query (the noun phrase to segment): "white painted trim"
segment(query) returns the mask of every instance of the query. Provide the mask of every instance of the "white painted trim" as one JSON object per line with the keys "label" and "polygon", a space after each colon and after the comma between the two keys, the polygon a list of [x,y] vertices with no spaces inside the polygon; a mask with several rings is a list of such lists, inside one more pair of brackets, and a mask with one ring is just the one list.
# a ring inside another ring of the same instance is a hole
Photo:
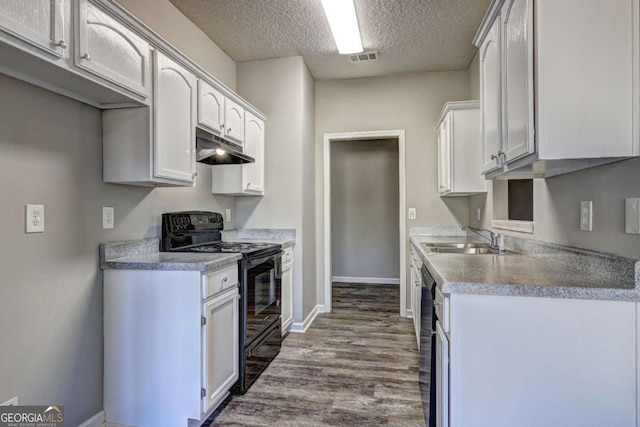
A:
{"label": "white painted trim", "polygon": [[332,276],[331,263],[331,173],[330,142],[335,141],[345,141],[364,140],[397,138],[398,142],[399,166],[399,211],[400,275],[400,316],[406,317],[406,294],[407,290],[406,269],[407,234],[406,225],[406,167],[405,130],[383,130],[381,131],[372,131],[337,133],[325,133],[323,139],[323,193],[324,221],[323,228],[324,260],[324,302],[325,312],[329,313],[332,309],[331,299],[332,295],[332,289],[331,280]]}
{"label": "white painted trim", "polygon": [[400,278],[386,278],[364,277],[359,277],[337,276],[331,276],[331,282],[338,282],[354,284],[383,284],[400,285]]}
{"label": "white painted trim", "polygon": [[303,322],[293,322],[290,327],[289,330],[290,333],[305,333],[306,331],[311,325],[319,313],[324,312],[324,306],[320,305],[316,305],[311,311],[307,317],[305,318]]}
{"label": "white painted trim", "polygon": [[413,312],[411,308],[407,308],[406,313],[406,317],[409,318],[413,319]]}
{"label": "white painted trim", "polygon": [[113,423],[109,422],[105,422],[104,424],[99,427],[137,427],[128,425]]}
{"label": "white painted trim", "polygon": [[492,220],[491,222],[492,228],[505,230],[518,232],[525,233],[533,234],[534,230],[534,222],[530,221],[501,220]]}
{"label": "white painted trim", "polygon": [[102,410],[78,426],[79,427],[100,427],[104,425],[106,417],[104,410]]}

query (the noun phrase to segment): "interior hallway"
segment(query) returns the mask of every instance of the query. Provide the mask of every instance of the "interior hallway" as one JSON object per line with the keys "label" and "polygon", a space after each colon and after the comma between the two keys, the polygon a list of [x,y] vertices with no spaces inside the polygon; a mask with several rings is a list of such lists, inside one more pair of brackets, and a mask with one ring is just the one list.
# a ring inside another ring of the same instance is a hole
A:
{"label": "interior hallway", "polygon": [[370,285],[333,283],[333,313],[320,314],[305,334],[290,334],[284,341],[279,355],[244,396],[235,396],[209,426],[350,426],[363,425],[424,426],[424,422],[418,382],[418,367],[419,359],[412,320],[399,317],[398,285]]}

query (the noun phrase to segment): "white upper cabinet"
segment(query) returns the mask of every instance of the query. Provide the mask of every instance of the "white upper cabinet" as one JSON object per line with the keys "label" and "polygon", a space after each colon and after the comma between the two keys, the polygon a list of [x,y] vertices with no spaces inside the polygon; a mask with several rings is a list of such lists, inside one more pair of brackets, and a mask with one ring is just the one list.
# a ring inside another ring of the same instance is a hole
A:
{"label": "white upper cabinet", "polygon": [[248,111],[244,113],[245,127],[245,140],[243,149],[243,153],[254,158],[256,162],[237,165],[233,164],[227,165],[218,165],[212,168],[212,193],[242,196],[259,196],[264,195],[265,153],[265,122],[255,115]]}
{"label": "white upper cabinet", "polygon": [[441,196],[466,196],[486,192],[485,182],[482,176],[480,159],[482,154],[479,101],[463,101],[446,103],[441,114],[438,124],[438,191]]}
{"label": "white upper cabinet", "polygon": [[265,123],[250,112],[245,112],[245,136],[244,153],[254,158],[255,162],[244,165],[245,174],[246,188],[249,191],[261,194],[264,192],[264,184],[265,128]]}
{"label": "white upper cabinet", "polygon": [[196,174],[195,163],[195,130],[197,83],[197,78],[183,67],[159,51],[154,52],[154,149],[154,173],[155,177],[194,183]]}
{"label": "white upper cabinet", "polygon": [[227,97],[225,100],[225,137],[234,140],[239,143],[243,144],[245,137],[245,131],[244,127],[245,123],[245,109],[237,103]]}
{"label": "white upper cabinet", "polygon": [[218,135],[223,135],[224,129],[225,98],[221,92],[203,80],[198,80],[198,125]]}
{"label": "white upper cabinet", "polygon": [[78,41],[75,51],[75,65],[121,87],[147,98],[152,90],[148,72],[150,68],[150,45],[131,30],[115,19],[108,13],[99,7],[99,3],[92,0],[79,0],[78,9],[78,21],[76,27]]}
{"label": "white upper cabinet", "polygon": [[503,71],[502,75],[503,87],[503,122],[504,128],[503,153],[496,154],[506,158],[505,162],[509,162],[530,153],[534,152],[534,137],[531,131],[534,127],[533,118],[533,19],[532,6],[533,0],[507,0],[502,8],[503,26]]}
{"label": "white upper cabinet", "polygon": [[481,121],[483,152],[483,173],[498,168],[497,157],[501,149],[502,131],[501,70],[501,19],[498,15],[487,36],[479,49],[480,71]]}
{"label": "white upper cabinet", "polygon": [[65,35],[65,0],[2,0],[0,4],[0,31],[11,35],[23,41],[40,52],[50,54],[56,57],[62,57],[65,49],[69,48],[70,42]]}
{"label": "white upper cabinet", "polygon": [[493,0],[474,41],[480,52],[483,164],[487,178],[545,178],[640,155],[639,49],[640,29],[640,0],[613,0],[585,3],[580,0]]}

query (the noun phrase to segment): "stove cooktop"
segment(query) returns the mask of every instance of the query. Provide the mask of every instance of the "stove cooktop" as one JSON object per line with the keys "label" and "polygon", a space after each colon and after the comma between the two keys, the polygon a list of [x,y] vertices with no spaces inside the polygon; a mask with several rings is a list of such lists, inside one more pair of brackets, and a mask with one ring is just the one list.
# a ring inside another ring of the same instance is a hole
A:
{"label": "stove cooktop", "polygon": [[255,242],[250,243],[238,242],[221,242],[210,243],[199,246],[189,248],[189,251],[207,253],[240,253],[248,255],[257,252],[276,250],[281,249],[279,244]]}

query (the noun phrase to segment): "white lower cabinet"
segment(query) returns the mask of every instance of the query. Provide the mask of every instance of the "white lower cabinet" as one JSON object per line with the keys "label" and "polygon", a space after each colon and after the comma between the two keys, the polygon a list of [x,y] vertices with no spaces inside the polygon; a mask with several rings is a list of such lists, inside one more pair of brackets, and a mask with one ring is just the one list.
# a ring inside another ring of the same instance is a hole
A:
{"label": "white lower cabinet", "polygon": [[203,354],[203,373],[204,395],[202,412],[206,413],[223,400],[227,395],[230,388],[239,377],[239,319],[238,288],[235,288],[205,302],[204,309]]}
{"label": "white lower cabinet", "polygon": [[[104,407],[107,423],[141,427],[164,427],[187,426],[189,420],[202,420],[222,402],[238,377],[239,356],[239,302],[237,263],[205,275],[198,271],[178,271],[104,270]],[[218,286],[217,279],[224,285]]]}
{"label": "white lower cabinet", "polygon": [[289,247],[284,249],[282,264],[281,295],[281,332],[283,336],[286,333],[293,322],[293,247]]}
{"label": "white lower cabinet", "polygon": [[[449,426],[454,427],[563,427],[570,426],[593,427],[609,426],[626,427],[636,426],[636,403],[638,353],[636,348],[637,326],[635,302],[526,297],[484,296],[452,294],[450,298],[449,371]],[[441,394],[442,410],[441,425],[446,426],[446,336],[440,327],[437,334],[438,378],[442,380],[436,391]]]}
{"label": "white lower cabinet", "polygon": [[436,321],[436,333],[433,337],[436,341],[435,349],[436,365],[436,427],[449,427],[449,342],[440,322]]}
{"label": "white lower cabinet", "polygon": [[420,350],[421,313],[422,295],[422,280],[421,271],[422,263],[412,246],[410,248],[410,281],[409,285],[410,287],[409,291],[412,314],[418,349]]}

